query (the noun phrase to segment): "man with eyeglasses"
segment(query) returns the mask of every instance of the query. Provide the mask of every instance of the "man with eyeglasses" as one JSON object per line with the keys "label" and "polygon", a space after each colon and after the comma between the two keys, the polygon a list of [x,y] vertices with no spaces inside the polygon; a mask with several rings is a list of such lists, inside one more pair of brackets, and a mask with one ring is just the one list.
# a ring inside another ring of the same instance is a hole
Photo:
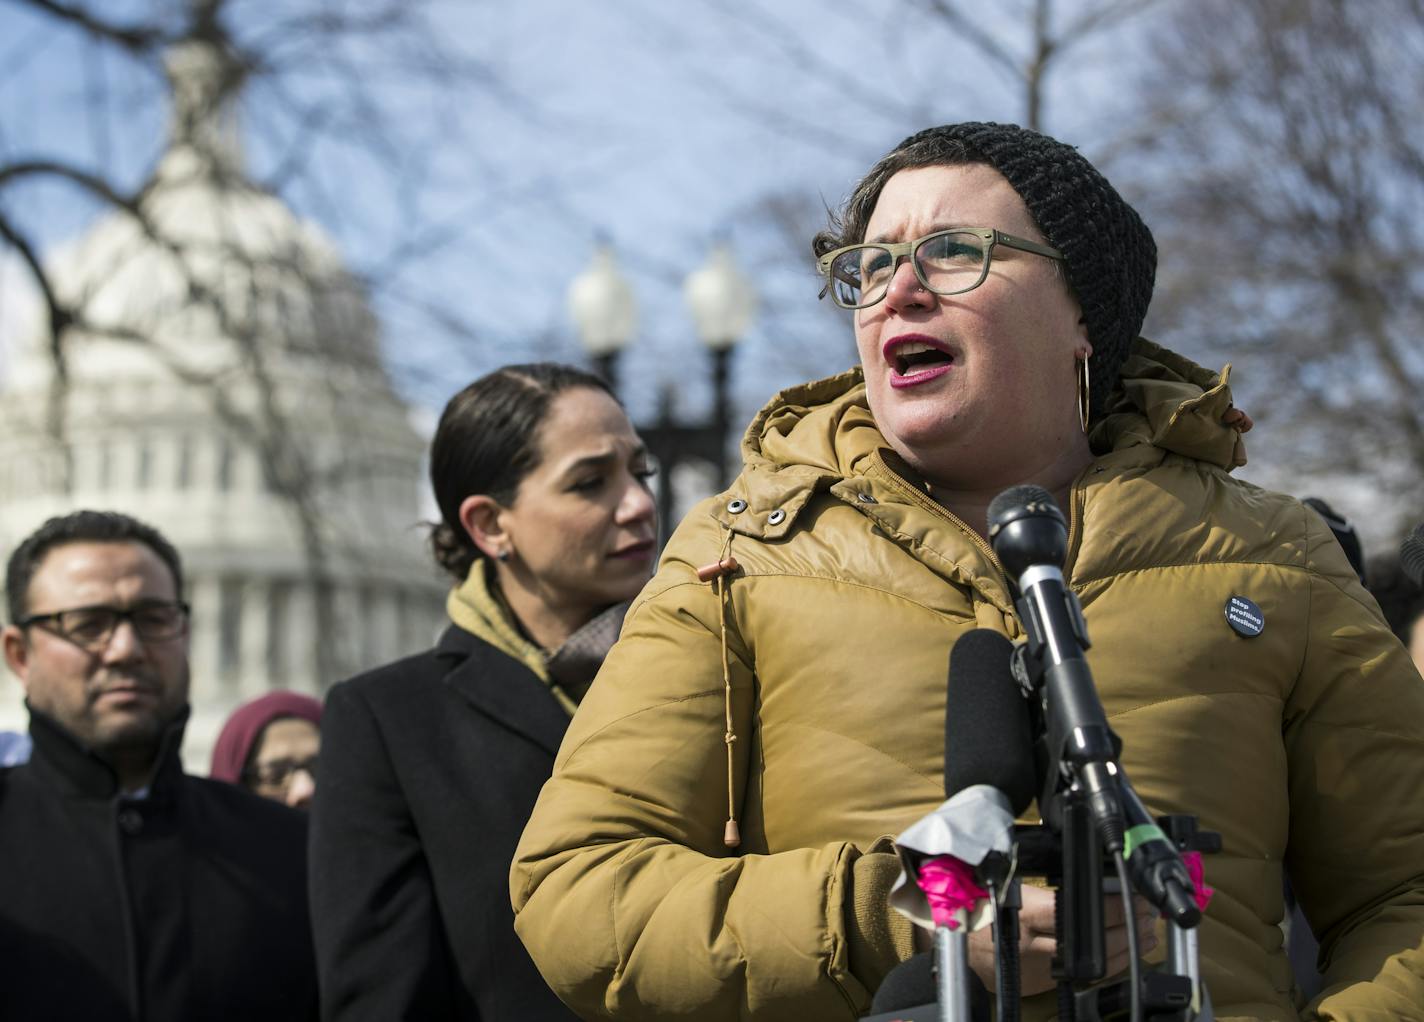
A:
{"label": "man with eyeglasses", "polygon": [[7,664],[25,688],[33,747],[30,763],[0,772],[0,957],[0,1017],[102,1020],[307,1019],[316,1017],[315,972],[306,905],[304,815],[226,784],[184,775],[178,752],[188,714],[188,608],[183,599],[179,554],[158,531],[127,516],[112,512],[82,511],[49,520],[15,549],[6,570],[9,623],[0,635]]}

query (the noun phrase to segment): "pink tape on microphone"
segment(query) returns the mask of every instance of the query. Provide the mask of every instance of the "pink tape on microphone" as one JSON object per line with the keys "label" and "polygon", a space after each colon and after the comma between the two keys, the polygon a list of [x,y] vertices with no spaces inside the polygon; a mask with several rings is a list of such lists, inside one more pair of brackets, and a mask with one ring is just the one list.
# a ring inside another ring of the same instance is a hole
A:
{"label": "pink tape on microphone", "polygon": [[957,930],[959,923],[956,913],[963,911],[967,917],[981,899],[988,897],[988,892],[975,883],[973,866],[949,855],[926,859],[919,868],[917,882],[926,897],[935,925]]}
{"label": "pink tape on microphone", "polygon": [[1204,869],[1201,852],[1183,852],[1182,858],[1193,884],[1195,901],[1199,909],[1204,912],[1210,899],[1215,894],[1214,889],[1204,885]]}

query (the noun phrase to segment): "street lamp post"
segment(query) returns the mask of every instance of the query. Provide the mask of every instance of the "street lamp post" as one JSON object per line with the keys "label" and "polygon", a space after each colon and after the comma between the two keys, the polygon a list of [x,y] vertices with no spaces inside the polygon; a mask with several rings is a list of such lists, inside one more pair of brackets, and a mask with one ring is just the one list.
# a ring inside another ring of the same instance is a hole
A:
{"label": "street lamp post", "polygon": [[[659,466],[658,497],[661,534],[665,540],[675,523],[672,484],[674,468],[687,460],[701,460],[713,466],[719,488],[731,478],[725,447],[731,426],[729,365],[735,344],[750,325],[757,303],[754,286],[737,267],[726,245],[715,246],[706,264],[688,276],[684,284],[684,296],[701,342],[710,351],[712,362],[713,406],[711,421],[699,424],[680,423],[674,416],[676,394],[670,386],[661,389],[656,420],[637,429]],[[601,245],[591,266],[571,284],[568,305],[585,347],[600,374],[616,389],[618,356],[632,336],[636,315],[631,289],[618,270],[610,247]]]}
{"label": "street lamp post", "polygon": [[756,311],[757,297],[752,283],[735,264],[729,247],[721,242],[712,251],[705,265],[688,276],[684,285],[684,297],[692,315],[699,338],[712,354],[714,400],[713,427],[717,440],[717,450],[712,462],[716,467],[718,486],[726,485],[729,480],[725,441],[730,428],[729,372],[731,355],[736,343],[750,325]]}
{"label": "street lamp post", "polygon": [[571,282],[568,294],[568,306],[584,347],[591,357],[597,372],[616,393],[618,387],[617,366],[620,353],[631,339],[636,328],[636,306],[631,287],[618,268],[612,248],[607,242],[600,242],[595,251],[591,266]]}

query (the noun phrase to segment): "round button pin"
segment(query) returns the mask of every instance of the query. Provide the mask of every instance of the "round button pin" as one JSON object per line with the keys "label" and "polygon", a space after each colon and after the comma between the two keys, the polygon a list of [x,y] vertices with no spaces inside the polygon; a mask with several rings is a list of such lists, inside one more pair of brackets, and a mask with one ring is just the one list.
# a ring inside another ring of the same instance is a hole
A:
{"label": "round button pin", "polygon": [[1263,613],[1258,605],[1246,597],[1234,595],[1227,600],[1224,610],[1227,621],[1232,630],[1243,637],[1250,638],[1260,635],[1264,629],[1265,622]]}

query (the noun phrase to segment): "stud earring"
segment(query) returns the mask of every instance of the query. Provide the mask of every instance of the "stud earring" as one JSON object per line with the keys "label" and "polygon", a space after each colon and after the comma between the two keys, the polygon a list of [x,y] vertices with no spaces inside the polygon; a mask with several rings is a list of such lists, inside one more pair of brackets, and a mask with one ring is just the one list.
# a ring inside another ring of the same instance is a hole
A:
{"label": "stud earring", "polygon": [[507,548],[502,548],[495,555],[497,560],[502,563],[508,562],[511,556],[511,551]]}

